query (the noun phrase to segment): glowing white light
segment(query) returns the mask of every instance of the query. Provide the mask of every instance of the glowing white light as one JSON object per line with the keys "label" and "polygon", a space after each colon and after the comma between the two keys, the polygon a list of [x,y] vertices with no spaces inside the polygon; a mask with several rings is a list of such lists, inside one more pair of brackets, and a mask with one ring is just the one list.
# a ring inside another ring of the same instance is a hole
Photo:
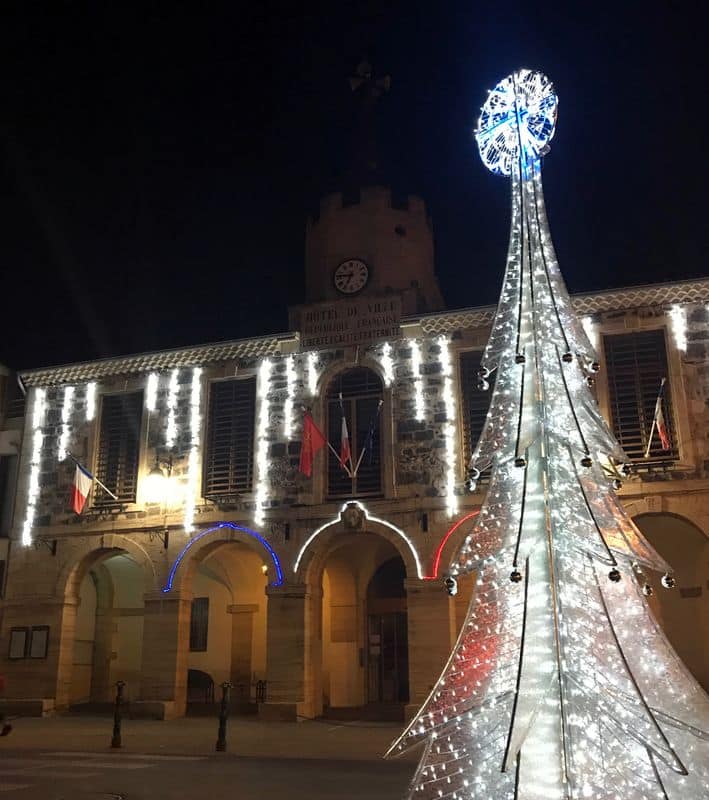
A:
{"label": "glowing white light", "polygon": [[176,414],[179,388],[178,378],[179,376],[179,369],[172,369],[168,390],[167,406],[168,412],[168,418],[166,432],[166,439],[165,446],[169,449],[173,447],[175,443],[177,434]]}
{"label": "glowing white light", "polygon": [[89,382],[86,386],[86,420],[91,421],[94,419],[96,410],[96,390],[97,386],[96,382]]}
{"label": "glowing white light", "polygon": [[73,402],[75,391],[74,386],[65,386],[63,394],[62,411],[61,415],[62,425],[58,448],[58,460],[63,461],[67,456],[67,449],[69,441],[70,431],[70,421],[73,408]]}
{"label": "glowing white light", "polygon": [[411,342],[411,366],[413,375],[415,396],[415,416],[417,421],[423,421],[425,417],[425,404],[423,390],[423,380],[421,374],[421,367],[422,361],[420,344],[415,340]]}
{"label": "glowing white light", "polygon": [[188,460],[187,473],[187,479],[184,514],[184,529],[186,533],[191,533],[194,529],[195,497],[196,499],[198,477],[199,471],[198,467],[200,444],[201,416],[201,381],[202,369],[194,366],[192,373],[190,400],[190,429],[191,443]]}
{"label": "glowing white light", "polygon": [[681,306],[676,304],[671,307],[669,312],[675,344],[678,350],[686,353],[687,345],[687,325],[686,310]]}
{"label": "glowing white light", "polygon": [[153,412],[156,408],[158,387],[159,377],[157,373],[151,373],[147,380],[145,401],[146,403],[146,408],[149,412]]}
{"label": "glowing white light", "polygon": [[255,501],[254,519],[257,525],[263,525],[265,518],[265,509],[268,503],[268,444],[267,434],[270,421],[270,401],[269,396],[272,371],[272,362],[268,359],[264,359],[259,369],[258,395],[259,399],[259,413],[256,437],[257,441],[256,463],[257,469],[257,477]]}
{"label": "glowing white light", "polygon": [[585,332],[593,348],[597,351],[599,346],[599,335],[598,328],[591,316],[585,316],[580,319]]}
{"label": "glowing white light", "polygon": [[284,405],[284,437],[290,441],[293,431],[293,414],[295,393],[297,376],[295,365],[295,356],[289,355],[286,359],[286,368],[287,396]]}
{"label": "glowing white light", "polygon": [[447,421],[444,427],[446,466],[446,506],[448,517],[454,516],[458,509],[458,500],[455,493],[455,489],[457,469],[457,429],[455,424],[456,416],[456,403],[453,384],[453,371],[449,343],[447,337],[441,336],[438,340],[440,348],[440,357],[441,371],[444,379],[443,388],[443,398],[445,406]]}
{"label": "glowing white light", "polygon": [[382,367],[384,380],[386,386],[390,386],[393,382],[394,378],[394,363],[391,355],[392,351],[391,345],[387,342],[385,342],[382,347],[382,352],[380,362]]}
{"label": "glowing white light", "polygon": [[317,363],[318,365],[318,355],[314,352],[309,352],[307,358],[307,367],[308,389],[310,395],[314,397],[317,393],[318,379]]}
{"label": "glowing white light", "polygon": [[317,528],[308,538],[298,552],[294,565],[293,572],[297,573],[303,556],[310,545],[320,534],[328,528],[339,523],[343,512],[347,509],[348,505],[356,505],[364,514],[366,520],[380,524],[390,529],[405,541],[411,553],[415,563],[418,577],[423,579],[423,574],[420,560],[416,549],[413,543],[404,531],[386,520],[370,514],[366,507],[360,501],[347,501],[341,506],[340,511],[336,517]]}
{"label": "glowing white light", "polygon": [[36,507],[40,492],[39,475],[41,456],[44,437],[42,430],[45,421],[46,411],[46,391],[42,388],[35,389],[32,419],[32,447],[29,465],[29,475],[27,493],[27,502],[21,540],[24,546],[29,546],[32,541],[32,533],[36,512]]}

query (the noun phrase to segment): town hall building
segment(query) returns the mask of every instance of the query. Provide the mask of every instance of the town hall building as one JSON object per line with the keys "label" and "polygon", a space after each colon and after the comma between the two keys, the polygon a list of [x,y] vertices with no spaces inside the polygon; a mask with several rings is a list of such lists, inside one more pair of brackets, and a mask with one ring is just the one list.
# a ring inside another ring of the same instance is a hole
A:
{"label": "town hall building", "polygon": [[[347,186],[322,198],[318,212],[306,222],[305,302],[290,309],[286,333],[30,370],[0,372],[0,671],[7,679],[4,707],[25,714],[44,714],[72,708],[108,706],[122,680],[131,714],[170,719],[206,707],[230,681],[234,708],[269,719],[334,718],[405,719],[432,689],[458,634],[474,587],[474,575],[461,579],[454,597],[443,588],[446,571],[479,512],[486,490],[485,475],[471,487],[466,466],[485,421],[490,392],[478,388],[477,371],[495,308],[445,308],[435,271],[432,223],[422,197],[399,198],[381,181],[368,150]],[[599,406],[636,469],[619,492],[627,510],[652,544],[675,567],[676,589],[661,590],[658,574],[650,604],[682,659],[706,689],[709,679],[709,280],[692,280],[578,295],[571,298],[598,350],[601,367],[594,388]],[[313,452],[310,476],[300,468],[305,412],[329,443]],[[648,440],[661,378],[667,378],[663,404],[671,447]],[[77,461],[96,478],[81,515],[70,508]],[[366,103],[387,87],[364,70],[359,76]],[[349,449],[343,459],[343,429]]]}

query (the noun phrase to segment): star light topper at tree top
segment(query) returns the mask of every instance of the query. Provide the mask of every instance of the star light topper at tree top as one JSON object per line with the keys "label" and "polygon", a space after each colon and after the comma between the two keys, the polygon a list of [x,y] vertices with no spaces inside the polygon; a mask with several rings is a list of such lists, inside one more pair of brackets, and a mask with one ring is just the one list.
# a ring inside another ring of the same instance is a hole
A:
{"label": "star light topper at tree top", "polygon": [[[557,99],[547,77],[523,68],[499,83],[486,99],[476,136],[482,160],[494,172],[512,177],[511,233],[503,288],[478,379],[486,389],[494,372],[494,389],[483,433],[472,457],[472,480],[490,467],[491,479],[484,505],[451,568],[452,575],[476,571],[476,588],[459,637],[436,687],[389,753],[423,741],[425,748],[408,796],[457,800],[707,800],[709,790],[709,699],[685,668],[651,614],[644,595],[651,591],[642,570],[668,571],[668,566],[644,539],[615,496],[628,461],[600,413],[589,387],[599,367],[595,352],[573,310],[554,253],[543,200],[540,161],[554,132]],[[455,578],[448,577],[449,592],[454,590]]]}

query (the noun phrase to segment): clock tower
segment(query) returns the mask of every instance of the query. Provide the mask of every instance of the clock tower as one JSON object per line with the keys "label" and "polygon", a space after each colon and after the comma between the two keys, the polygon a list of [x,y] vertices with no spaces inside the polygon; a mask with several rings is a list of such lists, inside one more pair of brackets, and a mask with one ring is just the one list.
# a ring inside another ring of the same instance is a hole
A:
{"label": "clock tower", "polygon": [[[390,87],[390,77],[377,78],[368,63],[362,61],[349,81],[357,103],[357,115],[353,130],[353,144],[349,167],[345,175],[343,191],[331,193],[321,199],[318,213],[308,220],[306,231],[306,305],[324,303],[353,298],[394,298],[403,315],[440,310],[444,305],[434,270],[434,249],[432,225],[423,200],[415,195],[399,196],[386,185],[381,174],[376,145],[376,105]],[[299,309],[292,309],[291,320],[297,322]]]}

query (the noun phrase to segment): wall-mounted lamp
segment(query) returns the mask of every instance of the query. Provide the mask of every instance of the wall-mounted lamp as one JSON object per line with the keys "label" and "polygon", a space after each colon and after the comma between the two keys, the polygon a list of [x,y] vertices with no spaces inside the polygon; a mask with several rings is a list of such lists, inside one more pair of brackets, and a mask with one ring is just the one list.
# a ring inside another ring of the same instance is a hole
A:
{"label": "wall-mounted lamp", "polygon": [[144,491],[146,502],[151,503],[162,503],[166,498],[168,483],[172,470],[172,456],[168,455],[167,459],[160,459],[159,455],[157,452],[154,465],[144,480]]}

